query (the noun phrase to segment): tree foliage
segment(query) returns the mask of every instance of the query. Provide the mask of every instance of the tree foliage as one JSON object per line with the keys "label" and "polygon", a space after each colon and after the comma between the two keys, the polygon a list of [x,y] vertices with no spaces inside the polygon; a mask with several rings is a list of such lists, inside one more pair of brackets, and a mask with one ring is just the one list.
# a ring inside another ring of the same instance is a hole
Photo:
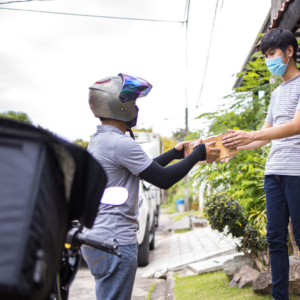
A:
{"label": "tree foliage", "polygon": [[[22,112],[9,111],[1,113],[0,112],[0,117],[10,119],[30,125],[34,126],[32,121],[29,116],[28,117],[27,113]],[[46,128],[44,128],[40,125],[37,125],[36,128],[44,130],[54,135],[56,135],[55,133]]]}
{"label": "tree foliage", "polygon": [[161,140],[163,144],[163,153],[164,153],[170,150],[175,147],[176,143],[176,140],[172,138],[171,139],[166,137],[162,137]]}
{"label": "tree foliage", "polygon": [[192,134],[192,132],[190,131],[187,132],[186,129],[182,128],[178,128],[175,132],[172,132],[172,138],[176,140],[177,142],[181,142],[185,140],[186,136]]}
{"label": "tree foliage", "polygon": [[145,132],[152,133],[153,132],[152,128],[147,128],[149,129],[145,128],[139,128],[133,127],[132,130],[134,132]]}
{"label": "tree foliage", "polygon": [[76,144],[83,148],[84,150],[88,150],[87,149],[89,143],[88,141],[84,141],[81,139],[75,139],[77,140],[73,141],[73,144]]}
{"label": "tree foliage", "polygon": [[6,112],[0,113],[0,117],[3,118],[12,119],[21,122],[31,125],[32,125],[32,121],[27,114],[23,112],[8,111]]}
{"label": "tree foliage", "polygon": [[[215,112],[202,114],[197,118],[204,119],[208,125],[207,136],[211,136],[225,132],[229,129],[252,131],[260,129],[264,122],[272,91],[280,84],[280,80],[274,77],[271,84],[270,79],[271,74],[266,67],[264,60],[261,56],[261,52],[257,52],[247,66],[247,71],[236,74],[237,77],[242,77],[242,85],[234,89],[232,93],[224,98],[230,100],[230,104],[225,104]],[[241,151],[232,159],[226,164],[216,163],[212,165],[204,165],[199,167],[194,173],[193,180],[209,182],[212,189],[218,191],[226,191],[241,203],[252,224],[258,226],[262,234],[265,234],[265,201],[263,185],[264,181],[264,167],[268,155],[270,144],[254,150]]]}

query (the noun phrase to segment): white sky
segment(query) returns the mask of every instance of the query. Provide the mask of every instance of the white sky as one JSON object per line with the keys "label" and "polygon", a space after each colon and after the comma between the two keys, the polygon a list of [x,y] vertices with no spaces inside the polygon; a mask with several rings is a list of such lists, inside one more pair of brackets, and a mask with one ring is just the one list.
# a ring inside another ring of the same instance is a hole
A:
{"label": "white sky", "polygon": [[[171,136],[172,131],[185,126],[185,28],[175,23],[160,23],[71,16],[0,10],[0,112],[11,110],[26,112],[34,122],[70,140],[81,138],[88,141],[100,122],[92,114],[88,105],[88,87],[96,81],[104,77],[121,73],[142,77],[155,86],[147,97],[137,100],[140,109],[138,127],[152,127],[154,131],[164,136]],[[196,106],[202,81],[215,8],[217,0],[191,0],[188,39],[188,91],[189,125],[190,129],[199,129],[200,123],[195,117],[205,112],[213,112],[221,102],[222,97],[230,93],[235,80],[232,74],[239,72],[259,30],[271,6],[271,0],[224,0],[222,11],[220,1],[201,104],[197,110]],[[18,3],[0,6],[5,7],[110,16],[172,20],[183,21],[186,0],[56,0],[58,1]]]}

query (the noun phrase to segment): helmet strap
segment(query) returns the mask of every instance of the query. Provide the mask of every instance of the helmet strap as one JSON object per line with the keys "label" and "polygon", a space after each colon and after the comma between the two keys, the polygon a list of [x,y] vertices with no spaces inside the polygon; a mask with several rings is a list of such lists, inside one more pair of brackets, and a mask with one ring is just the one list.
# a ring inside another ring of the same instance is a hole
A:
{"label": "helmet strap", "polygon": [[137,109],[137,114],[135,118],[128,122],[126,122],[126,125],[129,127],[125,130],[128,131],[130,132],[130,136],[135,140],[135,138],[131,128],[136,126],[137,121],[138,117],[138,114],[139,110],[137,106],[135,104],[136,111]]}
{"label": "helmet strap", "polygon": [[135,138],[131,128],[127,128],[126,131],[129,131],[131,138],[133,138],[135,141]]}

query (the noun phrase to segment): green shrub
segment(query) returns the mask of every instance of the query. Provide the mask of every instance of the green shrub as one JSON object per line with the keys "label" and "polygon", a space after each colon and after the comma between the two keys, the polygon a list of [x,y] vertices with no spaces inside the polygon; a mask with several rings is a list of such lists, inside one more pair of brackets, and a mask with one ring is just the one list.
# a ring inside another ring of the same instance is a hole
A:
{"label": "green shrub", "polygon": [[[267,243],[266,236],[261,234],[258,229],[250,224],[248,219],[243,212],[243,207],[232,197],[223,192],[221,193],[215,193],[208,196],[204,205],[204,212],[210,224],[212,229],[218,230],[221,234],[227,235],[231,234],[235,238],[240,238],[239,242],[235,245],[238,252],[242,251],[245,255],[254,259],[259,269],[264,270],[268,269],[269,259],[267,255]],[[265,266],[260,262],[259,258],[261,255],[265,261]]]}
{"label": "green shrub", "polygon": [[248,223],[246,216],[244,215],[242,207],[239,204],[233,197],[229,196],[224,193],[216,193],[208,197],[204,205],[204,212],[208,219],[212,229],[215,229],[222,233],[226,235],[230,233],[233,237],[238,238],[244,235],[244,229]]}

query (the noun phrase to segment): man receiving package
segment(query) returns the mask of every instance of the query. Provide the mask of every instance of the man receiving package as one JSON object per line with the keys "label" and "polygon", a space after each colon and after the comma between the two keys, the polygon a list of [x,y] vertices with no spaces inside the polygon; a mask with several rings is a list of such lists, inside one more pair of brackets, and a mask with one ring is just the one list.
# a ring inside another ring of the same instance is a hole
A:
{"label": "man receiving package", "polygon": [[236,147],[240,150],[254,149],[263,146],[272,140],[272,148],[265,167],[265,187],[267,214],[267,238],[269,245],[273,287],[272,294],[275,300],[288,300],[289,270],[289,260],[287,240],[289,217],[291,217],[296,243],[300,247],[300,147],[300,72],[296,65],[296,57],[298,45],[296,38],[290,31],[279,29],[273,29],[264,35],[261,41],[261,50],[266,59],[266,64],[271,73],[281,76],[283,82],[272,94],[265,123],[262,129],[254,132],[236,131],[231,130],[232,134],[225,138],[223,142],[225,146]]}
{"label": "man receiving package", "polygon": [[[160,188],[167,189],[184,177],[198,161],[206,160],[211,163],[219,158],[219,150],[211,147],[215,142],[195,146],[193,152],[185,158],[184,145],[190,142],[181,142],[173,149],[152,160],[146,154],[134,138],[131,128],[135,126],[138,118],[138,108],[136,104],[137,98],[146,96],[153,87],[145,80],[120,73],[118,76],[108,77],[98,81],[90,87],[89,103],[94,116],[101,119],[102,125],[97,126],[97,131],[93,136],[88,146],[88,150],[102,166],[106,173],[108,178],[107,188],[112,187],[122,187],[128,190],[128,199],[124,204],[119,206],[100,204],[96,220],[92,229],[85,229],[85,233],[118,243],[122,258],[114,255],[85,246],[82,250],[83,256],[96,280],[96,292],[97,300],[129,300],[131,296],[137,267],[137,254],[138,250],[137,233],[138,204],[139,182],[140,178]],[[173,159],[183,159],[174,165],[166,167]],[[125,135],[126,130],[130,132],[131,137]]]}

